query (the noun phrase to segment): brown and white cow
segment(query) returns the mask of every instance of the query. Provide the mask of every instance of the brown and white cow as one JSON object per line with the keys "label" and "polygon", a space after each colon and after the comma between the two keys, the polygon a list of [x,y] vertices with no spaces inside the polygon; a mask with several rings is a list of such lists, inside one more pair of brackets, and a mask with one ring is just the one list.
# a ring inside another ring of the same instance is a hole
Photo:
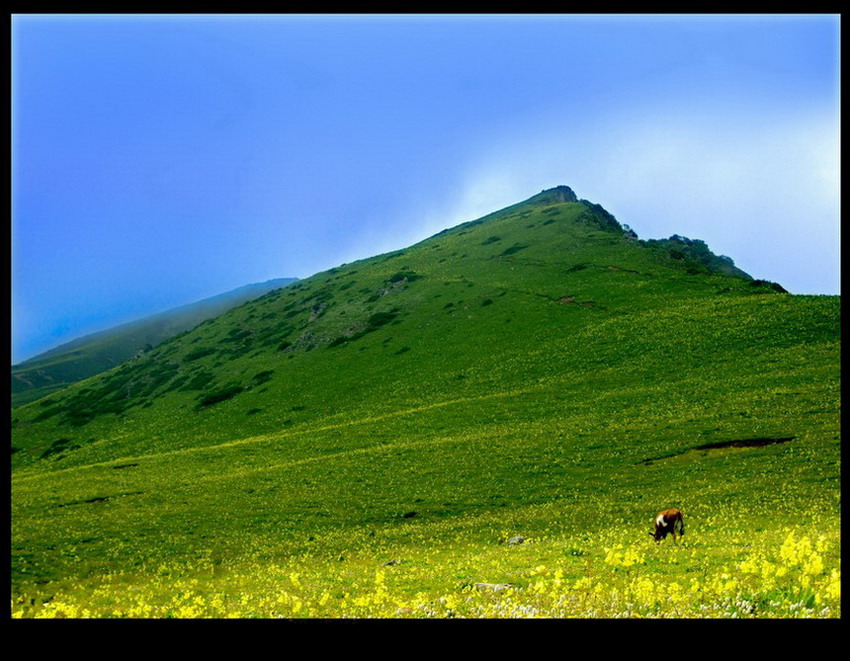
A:
{"label": "brown and white cow", "polygon": [[653,533],[648,533],[654,538],[656,542],[663,540],[668,534],[672,534],[675,544],[677,533],[681,539],[685,531],[682,511],[675,508],[671,508],[666,510],[659,512],[654,521],[655,528]]}

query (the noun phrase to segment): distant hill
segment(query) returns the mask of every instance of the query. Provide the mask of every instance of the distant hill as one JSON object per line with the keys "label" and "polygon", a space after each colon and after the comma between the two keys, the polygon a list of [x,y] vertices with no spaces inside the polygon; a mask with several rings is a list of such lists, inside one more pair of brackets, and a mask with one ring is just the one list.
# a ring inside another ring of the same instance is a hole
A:
{"label": "distant hill", "polygon": [[38,399],[56,390],[109,369],[151,349],[163,341],[208,319],[219,315],[231,308],[294,282],[297,278],[279,278],[260,283],[253,283],[197,302],[174,308],[158,314],[75,339],[20,363],[12,367],[12,407],[18,406]]}

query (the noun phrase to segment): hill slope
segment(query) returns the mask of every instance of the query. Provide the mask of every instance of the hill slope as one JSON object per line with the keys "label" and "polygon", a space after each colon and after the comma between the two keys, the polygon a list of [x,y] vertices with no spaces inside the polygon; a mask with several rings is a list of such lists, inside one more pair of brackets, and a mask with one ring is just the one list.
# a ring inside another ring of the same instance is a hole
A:
{"label": "hill slope", "polygon": [[[13,423],[13,586],[20,600],[34,599],[21,615],[92,606],[99,613],[191,614],[179,609],[175,585],[206,600],[197,614],[442,615],[476,581],[531,589],[537,566],[573,581],[611,579],[605,590],[624,590],[611,549],[638,544],[643,576],[672,575],[664,547],[644,549],[649,519],[663,506],[685,509],[693,552],[676,563],[684,581],[742,561],[749,547],[772,552],[816,511],[822,534],[823,594],[831,594],[829,567],[837,566],[839,425],[839,297],[791,296],[770,283],[716,271],[709,265],[631,236],[605,211],[561,186],[478,220],[444,231],[410,248],[334,268],[231,310],[118,367],[15,411]],[[519,614],[531,603],[520,594],[508,606],[488,593],[465,602],[466,614]],[[553,600],[544,611],[556,615],[608,613],[597,603]],[[393,569],[392,602],[374,572],[386,561]],[[538,543],[513,548],[498,542],[516,534]],[[647,599],[644,614],[665,613],[670,604]],[[728,616],[722,590],[708,601]],[[128,586],[145,595],[143,603],[126,601]],[[742,507],[751,514],[746,522],[733,513]],[[253,607],[237,600],[249,590]]]}
{"label": "hill slope", "polygon": [[167,338],[189,329],[205,320],[219,315],[232,307],[294,282],[295,278],[281,278],[247,285],[218,295],[73,340],[18,364],[12,367],[12,407],[36,400],[56,390],[119,365],[139,353],[149,350]]}

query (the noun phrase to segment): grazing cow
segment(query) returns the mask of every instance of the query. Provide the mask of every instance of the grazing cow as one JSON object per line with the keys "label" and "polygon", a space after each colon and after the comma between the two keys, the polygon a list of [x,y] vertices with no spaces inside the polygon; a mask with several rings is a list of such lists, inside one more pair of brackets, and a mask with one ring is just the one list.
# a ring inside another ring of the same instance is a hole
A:
{"label": "grazing cow", "polygon": [[677,532],[680,537],[684,536],[685,531],[682,511],[675,508],[670,508],[659,513],[654,520],[655,529],[653,533],[648,533],[654,538],[656,542],[663,540],[668,534],[672,534],[675,544]]}

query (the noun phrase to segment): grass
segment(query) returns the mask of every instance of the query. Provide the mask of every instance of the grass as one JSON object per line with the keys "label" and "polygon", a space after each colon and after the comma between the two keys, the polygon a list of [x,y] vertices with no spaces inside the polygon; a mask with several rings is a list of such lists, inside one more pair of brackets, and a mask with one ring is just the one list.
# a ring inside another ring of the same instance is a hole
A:
{"label": "grass", "polygon": [[[835,617],[840,616],[839,297],[794,296],[719,273],[624,237],[594,205],[578,202],[551,203],[545,195],[437,235],[411,248],[332,269],[226,313],[112,371],[14,411],[12,466],[12,611],[19,617]],[[686,512],[685,545],[655,544],[648,535],[656,511],[674,506]],[[520,545],[504,543],[515,535],[528,538]],[[748,441],[793,438],[768,445]]]}

